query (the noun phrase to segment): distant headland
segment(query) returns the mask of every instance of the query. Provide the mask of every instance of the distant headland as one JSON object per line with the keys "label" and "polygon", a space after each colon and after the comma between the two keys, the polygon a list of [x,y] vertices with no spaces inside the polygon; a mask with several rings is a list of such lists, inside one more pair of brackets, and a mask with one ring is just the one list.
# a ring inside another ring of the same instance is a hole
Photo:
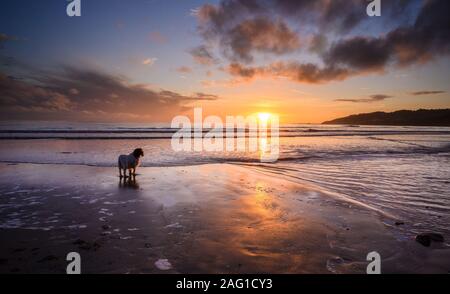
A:
{"label": "distant headland", "polygon": [[393,125],[397,126],[401,125],[408,126],[450,126],[450,109],[435,109],[429,110],[421,109],[416,111],[404,110],[389,113],[383,112],[377,112],[353,115],[324,122],[323,124],[340,124],[363,125]]}

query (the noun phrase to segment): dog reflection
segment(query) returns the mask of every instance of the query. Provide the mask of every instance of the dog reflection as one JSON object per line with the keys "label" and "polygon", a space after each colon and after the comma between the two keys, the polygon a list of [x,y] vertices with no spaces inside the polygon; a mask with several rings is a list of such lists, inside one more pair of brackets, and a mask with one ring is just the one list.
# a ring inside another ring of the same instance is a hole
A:
{"label": "dog reflection", "polygon": [[137,181],[136,180],[136,176],[131,176],[129,177],[125,177],[127,178],[122,177],[120,178],[119,183],[119,188],[122,188],[139,189],[139,185]]}

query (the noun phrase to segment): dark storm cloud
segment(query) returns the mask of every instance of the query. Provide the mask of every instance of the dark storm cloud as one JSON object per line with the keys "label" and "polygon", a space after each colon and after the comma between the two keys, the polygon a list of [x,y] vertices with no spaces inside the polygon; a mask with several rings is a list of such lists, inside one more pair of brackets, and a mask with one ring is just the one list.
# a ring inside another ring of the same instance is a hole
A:
{"label": "dark storm cloud", "polygon": [[198,11],[197,16],[199,23],[198,30],[207,42],[219,43],[222,51],[226,57],[235,61],[243,61],[248,62],[253,61],[253,52],[271,52],[275,54],[280,54],[294,50],[299,46],[298,38],[288,25],[280,19],[274,20],[266,16],[269,12],[268,7],[265,2],[253,0],[248,1],[242,0],[229,0],[225,1],[221,1],[219,5],[204,4]]}
{"label": "dark storm cloud", "polygon": [[356,37],[332,45],[328,52],[324,53],[324,61],[328,64],[332,64],[338,66],[346,66],[346,67],[362,71],[369,70],[378,70],[383,68],[391,56],[390,52],[386,48],[386,44],[385,40],[379,40],[374,38]]}
{"label": "dark storm cloud", "polygon": [[299,48],[300,44],[298,36],[286,24],[281,21],[271,21],[261,18],[255,18],[257,19],[244,20],[232,29],[229,32],[221,41],[224,48],[229,48],[230,50],[226,53],[231,59],[249,62],[253,61],[252,52],[271,53],[278,55],[294,51]]}
{"label": "dark storm cloud", "polygon": [[217,96],[209,94],[199,93],[189,96],[166,90],[153,90],[142,84],[132,84],[125,78],[91,70],[80,69],[72,67],[65,67],[56,71],[36,76],[32,79],[26,78],[18,80],[9,76],[0,73],[0,106],[3,119],[25,118],[32,119],[46,117],[50,119],[82,119],[86,118],[93,119],[146,119],[169,113],[175,113],[185,109],[193,102],[205,100],[217,100]]}
{"label": "dark storm cloud", "polygon": [[[383,72],[392,67],[403,67],[425,62],[450,53],[450,19],[447,14],[450,9],[450,0],[402,0],[382,1],[383,19],[391,23],[389,31],[380,36],[348,34],[348,32],[359,27],[365,21],[370,19],[366,14],[367,0],[271,0],[261,1],[223,0],[217,5],[204,5],[198,11],[199,31],[206,42],[218,44],[220,50],[231,63],[227,71],[234,76],[247,80],[262,75],[284,75],[298,82],[318,83],[344,79],[353,76],[375,72]],[[281,61],[275,59],[279,56],[304,49],[301,45],[307,45],[307,49],[319,55],[319,62],[315,63],[308,61]],[[249,65],[258,53],[272,54],[275,58],[271,63],[257,67]],[[333,42],[329,42],[327,36],[331,34]],[[305,33],[307,27],[311,32]],[[414,8],[416,13],[410,13]],[[303,42],[306,38],[310,42]]]}
{"label": "dark storm cloud", "polygon": [[273,6],[279,9],[283,14],[296,17],[300,19],[307,19],[314,22],[322,29],[331,29],[341,31],[348,31],[357,25],[366,17],[365,12],[367,4],[367,1],[355,0],[335,0],[331,1],[325,0],[280,0],[276,1],[273,1]]}
{"label": "dark storm cloud", "polygon": [[377,38],[365,37],[356,37],[348,39],[335,43],[325,55],[324,58],[328,64],[335,64],[363,71],[382,69],[391,63],[398,66],[406,66],[427,61],[438,55],[448,55],[450,52],[450,19],[447,12],[450,11],[450,2],[443,0],[431,0],[426,2],[418,16],[414,25],[410,26],[401,27],[391,31],[386,36]]}
{"label": "dark storm cloud", "polygon": [[[231,57],[241,57],[243,62],[252,58],[249,53],[261,51],[272,52],[277,54],[298,49],[292,42],[298,45],[298,38],[287,24],[288,21],[299,27],[312,26],[321,33],[335,31],[340,33],[349,31],[368,18],[366,12],[367,0],[268,0],[263,1],[223,0],[217,5],[206,4],[199,9],[196,15],[199,21],[199,31],[206,40],[218,40],[225,51],[231,51]],[[416,0],[391,0],[383,3],[383,11],[391,17],[397,17],[401,14],[405,14],[405,9]],[[265,30],[267,35],[263,38],[280,42],[276,50],[272,48],[270,41],[266,47],[258,42],[253,43],[248,39],[261,37]],[[243,33],[240,33],[240,27],[258,23],[259,19],[264,21]],[[287,39],[277,40],[277,30],[287,33]],[[233,46],[237,40],[241,41],[244,45]],[[241,46],[245,47],[245,54],[241,54]]]}
{"label": "dark storm cloud", "polygon": [[382,94],[375,94],[377,95],[372,95],[368,97],[370,98],[352,99],[336,99],[335,101],[339,102],[343,102],[362,103],[371,103],[376,102],[383,101],[390,98],[393,98],[393,96],[386,95]]}
{"label": "dark storm cloud", "polygon": [[[367,4],[365,0],[266,0],[262,1],[252,0],[223,0],[217,5],[205,4],[198,10],[197,15],[200,22],[200,32],[207,37],[213,37],[217,35],[224,34],[242,21],[248,19],[262,17],[269,20],[273,15],[279,19],[288,18],[299,23],[313,22],[318,26],[324,29],[330,29],[342,31],[348,30],[354,27],[358,24],[366,17],[365,13]],[[387,10],[392,10],[390,6],[405,6],[405,4],[401,5],[399,3],[408,3],[408,1],[392,0],[386,3]]]}
{"label": "dark storm cloud", "polygon": [[[368,0],[317,0],[319,1],[311,0],[277,0],[278,5],[282,5],[288,2],[295,3],[305,2],[308,7],[313,3],[315,5],[309,9],[304,9],[290,10],[293,11],[300,11],[304,18],[312,10],[317,15],[317,19],[315,21],[322,32],[331,30],[340,33],[346,33],[359,25],[363,22],[368,19],[366,12],[366,8],[370,1]],[[409,16],[408,8],[416,2],[416,0],[392,0],[384,1],[382,0],[382,14],[386,16],[385,20],[389,21],[390,19],[407,21]]]}

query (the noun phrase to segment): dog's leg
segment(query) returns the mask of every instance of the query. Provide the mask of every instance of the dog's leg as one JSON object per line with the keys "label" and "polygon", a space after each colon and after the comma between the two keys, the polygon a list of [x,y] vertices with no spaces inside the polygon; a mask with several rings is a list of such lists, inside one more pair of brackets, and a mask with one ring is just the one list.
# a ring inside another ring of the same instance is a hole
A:
{"label": "dog's leg", "polygon": [[136,174],[136,168],[134,168],[133,171],[133,175],[135,178]]}
{"label": "dog's leg", "polygon": [[119,166],[119,174],[120,178],[124,177],[122,175],[122,170]]}

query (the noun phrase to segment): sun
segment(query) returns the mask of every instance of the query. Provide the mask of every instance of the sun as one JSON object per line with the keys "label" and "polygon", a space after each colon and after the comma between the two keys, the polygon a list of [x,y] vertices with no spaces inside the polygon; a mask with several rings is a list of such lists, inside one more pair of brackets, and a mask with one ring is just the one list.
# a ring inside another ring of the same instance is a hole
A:
{"label": "sun", "polygon": [[257,114],[258,118],[261,123],[267,123],[270,118],[271,118],[272,114],[271,113],[267,113],[265,112],[263,113],[259,113]]}

